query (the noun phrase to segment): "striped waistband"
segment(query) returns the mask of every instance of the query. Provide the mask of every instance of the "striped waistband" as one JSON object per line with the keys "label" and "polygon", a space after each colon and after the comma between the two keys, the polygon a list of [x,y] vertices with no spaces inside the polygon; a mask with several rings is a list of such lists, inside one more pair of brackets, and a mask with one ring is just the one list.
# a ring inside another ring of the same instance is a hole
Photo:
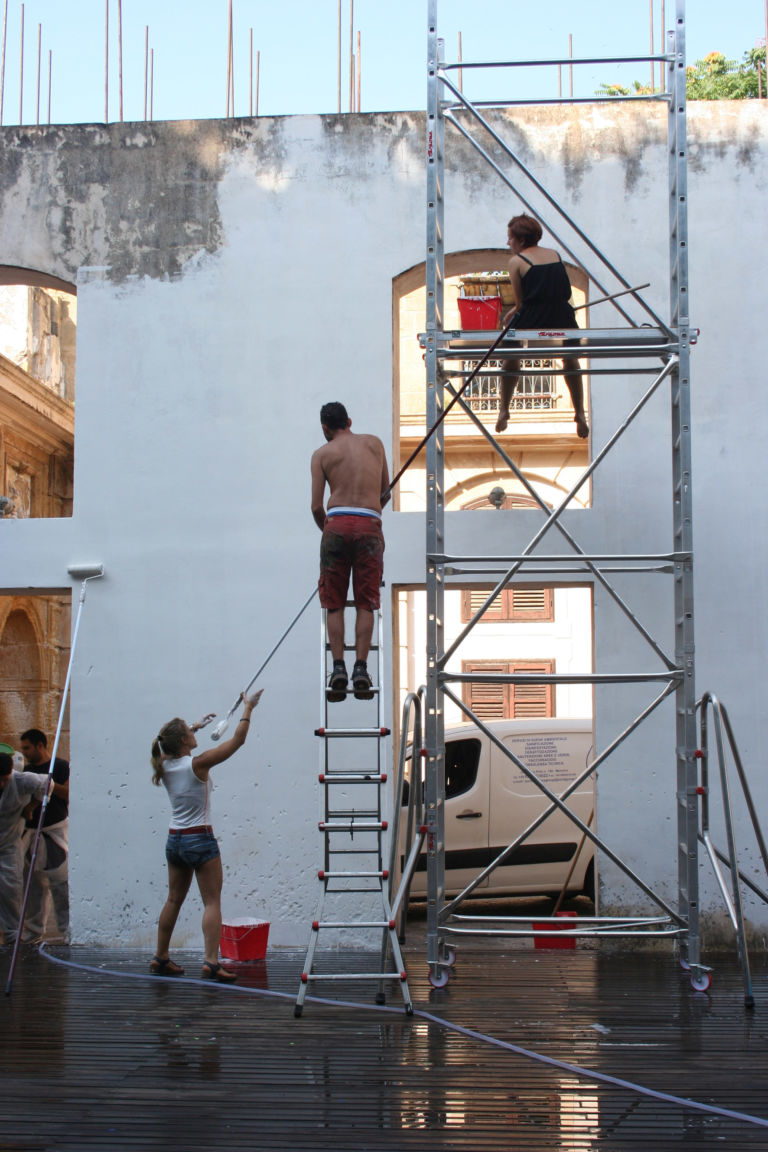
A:
{"label": "striped waistband", "polygon": [[361,507],[351,506],[335,506],[327,510],[326,514],[326,518],[330,518],[343,515],[350,516],[359,516],[381,520],[381,514],[373,510]]}

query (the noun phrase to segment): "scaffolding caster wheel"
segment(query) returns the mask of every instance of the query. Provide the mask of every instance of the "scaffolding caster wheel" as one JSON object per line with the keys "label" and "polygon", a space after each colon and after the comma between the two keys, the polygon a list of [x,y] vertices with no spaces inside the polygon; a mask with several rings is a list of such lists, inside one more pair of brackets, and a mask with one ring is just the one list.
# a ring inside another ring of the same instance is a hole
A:
{"label": "scaffolding caster wheel", "polygon": [[712,979],[710,972],[705,971],[695,975],[691,975],[690,980],[691,986],[695,992],[705,992],[710,988]]}
{"label": "scaffolding caster wheel", "polygon": [[438,989],[446,987],[450,979],[450,970],[446,967],[440,967],[436,973],[431,968],[429,971],[429,982],[432,987]]}
{"label": "scaffolding caster wheel", "polygon": [[456,952],[454,948],[450,947],[446,947],[444,951],[442,961],[446,966],[451,967],[455,966],[456,956]]}
{"label": "scaffolding caster wheel", "polygon": [[301,1017],[303,1008],[303,1006],[296,1005],[294,1008],[294,1017],[297,1018]]}

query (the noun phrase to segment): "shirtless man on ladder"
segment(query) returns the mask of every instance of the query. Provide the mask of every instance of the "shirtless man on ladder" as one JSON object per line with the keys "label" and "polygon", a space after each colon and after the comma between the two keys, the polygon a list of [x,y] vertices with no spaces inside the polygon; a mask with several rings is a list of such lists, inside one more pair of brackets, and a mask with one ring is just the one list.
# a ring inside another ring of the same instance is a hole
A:
{"label": "shirtless man on ladder", "polygon": [[[379,609],[384,547],[381,523],[381,509],[389,498],[389,478],[384,445],[378,437],[368,434],[356,434],[351,431],[351,421],[343,404],[332,402],[322,406],[320,418],[326,443],[313,454],[311,462],[312,493],[311,509],[314,520],[322,531],[319,588],[320,604],[326,609],[328,636],[333,662],[327,691],[328,699],[337,701],[345,699],[348,679],[344,658],[344,611],[351,572],[356,613],[355,641],[356,658],[352,674],[353,693],[357,699],[372,699],[372,683],[367,667],[375,610]],[[330,490],[327,509],[323,506],[326,483]]]}

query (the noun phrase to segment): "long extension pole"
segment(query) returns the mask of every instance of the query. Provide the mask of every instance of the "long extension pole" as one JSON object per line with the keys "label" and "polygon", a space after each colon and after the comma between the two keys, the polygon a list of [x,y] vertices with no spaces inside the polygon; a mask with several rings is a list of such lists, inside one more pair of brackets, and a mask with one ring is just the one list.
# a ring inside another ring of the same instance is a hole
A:
{"label": "long extension pole", "polygon": [[17,958],[22,938],[32,879],[34,874],[39,842],[53,780],[53,774],[67,701],[79,629],[86,593],[87,580],[100,578],[103,574],[103,567],[99,565],[89,569],[91,574],[82,579],[77,616],[71,644],[68,666],[62,696],[55,737],[51,754],[46,790],[42,802],[28,867],[28,871],[19,920],[5,991],[6,996],[10,996]]}
{"label": "long extension pole", "polygon": [[218,741],[225,731],[231,717],[242,701],[244,694],[248,692],[258,677],[265,668],[295,625],[317,593],[319,588],[315,587],[296,615],[280,637],[242,693],[238,695],[223,721],[222,721],[211,731],[211,740]]}
{"label": "long extension pole", "polygon": [[475,378],[479,371],[499,346],[514,323],[515,315],[513,314],[501,330],[492,344],[477,363],[467,379],[457,393],[444,408],[441,414],[393,478],[382,496],[389,495],[399,480],[421,451],[441,424],[447,415]]}

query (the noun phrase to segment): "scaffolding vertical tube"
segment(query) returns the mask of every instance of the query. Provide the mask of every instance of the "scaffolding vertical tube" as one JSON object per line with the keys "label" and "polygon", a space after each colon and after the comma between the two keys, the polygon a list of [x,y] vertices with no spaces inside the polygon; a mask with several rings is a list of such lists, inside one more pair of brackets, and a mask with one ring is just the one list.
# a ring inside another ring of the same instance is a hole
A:
{"label": "scaffolding vertical tube", "polygon": [[691,558],[676,563],[674,581],[675,645],[676,663],[683,673],[676,694],[676,755],[678,866],[678,910],[688,929],[682,945],[695,976],[699,961],[698,841],[698,775],[696,759],[696,710],[694,640],[691,439],[687,194],[685,29],[685,0],[676,0],[675,28],[670,34],[672,52],[668,67],[670,230],[670,323],[677,336],[677,362],[671,375],[671,396],[674,547]]}
{"label": "scaffolding vertical tube", "polygon": [[[444,428],[442,422],[428,443],[426,458],[427,512],[426,524],[427,692],[424,724],[426,757],[425,802],[425,822],[427,829],[427,961],[433,975],[438,976],[439,932],[444,897],[445,835],[444,808],[444,714],[439,683],[440,661],[444,648],[443,621],[444,596],[443,571],[433,558],[443,550],[444,528],[443,486],[444,468]],[[441,419],[444,400],[438,353],[438,334],[442,331],[444,319],[444,214],[443,195],[444,125],[438,72],[442,52],[437,33],[437,0],[428,0],[428,65],[426,143],[427,183],[426,330],[426,423],[429,428]]]}

